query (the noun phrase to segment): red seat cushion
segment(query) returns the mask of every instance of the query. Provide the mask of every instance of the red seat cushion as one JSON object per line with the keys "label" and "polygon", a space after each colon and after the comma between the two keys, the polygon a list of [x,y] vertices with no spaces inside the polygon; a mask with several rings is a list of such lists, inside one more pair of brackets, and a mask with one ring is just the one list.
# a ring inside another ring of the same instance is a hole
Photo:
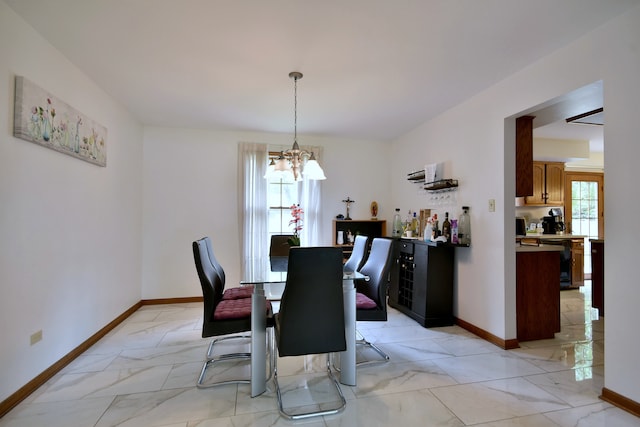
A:
{"label": "red seat cushion", "polygon": [[373,309],[377,307],[377,305],[375,301],[363,294],[358,292],[357,294],[356,292],[356,309]]}
{"label": "red seat cushion", "polygon": [[246,298],[250,298],[252,294],[254,289],[253,285],[247,285],[249,286],[244,286],[233,288],[226,289],[223,294],[222,300],[230,300]]}
{"label": "red seat cushion", "polygon": [[[214,312],[214,320],[225,320],[246,318],[251,316],[251,298],[242,298],[238,299],[221,300],[218,304]],[[267,299],[265,306],[265,311],[268,312],[271,308],[271,303]]]}

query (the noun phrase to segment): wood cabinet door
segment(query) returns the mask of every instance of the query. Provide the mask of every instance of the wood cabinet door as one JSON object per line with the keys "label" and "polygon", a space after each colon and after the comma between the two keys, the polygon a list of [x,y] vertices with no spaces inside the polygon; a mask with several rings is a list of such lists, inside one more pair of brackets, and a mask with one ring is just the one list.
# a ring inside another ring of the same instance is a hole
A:
{"label": "wood cabinet door", "polygon": [[516,197],[532,196],[533,192],[532,175],[533,147],[533,116],[524,116],[516,119]]}
{"label": "wood cabinet door", "polygon": [[[526,341],[542,339],[553,339],[555,332],[561,331],[560,320],[560,304],[559,283],[558,279],[560,275],[560,252],[550,251],[552,252],[516,252],[516,303],[517,337],[518,341]],[[542,264],[546,268],[539,268]]]}
{"label": "wood cabinet door", "polygon": [[545,205],[562,206],[564,202],[564,163],[558,162],[533,162],[533,195],[525,198],[525,205]]}
{"label": "wood cabinet door", "polygon": [[584,241],[581,239],[572,241],[571,250],[572,265],[571,278],[571,283],[572,287],[576,287],[583,286],[584,282]]}
{"label": "wood cabinet door", "polygon": [[431,285],[427,282],[427,273],[429,268],[433,268],[429,263],[429,245],[414,244],[414,257],[415,265],[413,273],[413,279],[414,283],[413,294],[414,298],[412,307],[412,311],[417,314],[423,319],[427,317],[427,287]]}
{"label": "wood cabinet door", "polygon": [[392,262],[390,268],[390,279],[388,293],[388,299],[391,304],[397,304],[398,302],[399,285],[400,275],[400,241],[394,241],[392,248]]}
{"label": "wood cabinet door", "polygon": [[546,195],[547,197],[546,204],[558,206],[562,206],[564,203],[564,163],[552,162],[554,163],[546,163],[545,183],[546,187]]}
{"label": "wood cabinet door", "polygon": [[530,205],[538,205],[545,204],[545,162],[533,162],[533,195],[525,197],[525,204]]}

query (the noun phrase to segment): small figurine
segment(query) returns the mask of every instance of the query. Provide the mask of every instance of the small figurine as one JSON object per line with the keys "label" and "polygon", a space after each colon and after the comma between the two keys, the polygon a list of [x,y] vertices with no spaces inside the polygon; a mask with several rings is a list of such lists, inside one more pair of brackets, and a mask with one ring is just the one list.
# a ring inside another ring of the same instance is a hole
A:
{"label": "small figurine", "polygon": [[352,230],[348,230],[347,236],[347,240],[349,244],[353,244],[354,242],[354,236],[351,231]]}
{"label": "small figurine", "polygon": [[370,206],[371,218],[373,220],[377,220],[378,209],[378,205],[376,201],[372,201]]}
{"label": "small figurine", "polygon": [[343,219],[347,220],[351,220],[352,219],[349,214],[349,212],[350,204],[356,202],[353,200],[351,200],[349,196],[344,200],[341,201],[345,203],[346,203],[346,217]]}

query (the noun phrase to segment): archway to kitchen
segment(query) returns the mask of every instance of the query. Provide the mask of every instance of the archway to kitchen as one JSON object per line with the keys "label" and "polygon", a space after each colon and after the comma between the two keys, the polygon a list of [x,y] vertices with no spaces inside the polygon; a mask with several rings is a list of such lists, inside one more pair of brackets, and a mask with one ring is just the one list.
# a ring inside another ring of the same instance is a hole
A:
{"label": "archway to kitchen", "polygon": [[[528,109],[520,115],[533,116],[533,160],[544,164],[559,163],[564,165],[564,177],[559,183],[564,199],[552,202],[561,208],[564,221],[569,227],[564,231],[587,236],[584,251],[587,256],[582,258],[584,281],[581,287],[567,291],[560,291],[562,332],[555,337],[575,342],[576,368],[580,362],[583,368],[575,374],[589,376],[595,349],[604,346],[604,329],[602,321],[598,321],[598,312],[592,308],[591,279],[591,262],[588,238],[604,238],[603,221],[604,216],[603,191],[604,168],[603,83],[598,81]],[[541,222],[552,206],[542,203],[527,205],[523,198],[516,198],[516,217],[527,217],[528,224]],[[566,120],[577,116],[587,117],[600,110],[599,124],[571,123]],[[588,360],[577,361],[579,350]],[[593,216],[598,217],[593,228]],[[594,214],[594,204],[598,213]],[[581,193],[586,187],[590,190]]]}

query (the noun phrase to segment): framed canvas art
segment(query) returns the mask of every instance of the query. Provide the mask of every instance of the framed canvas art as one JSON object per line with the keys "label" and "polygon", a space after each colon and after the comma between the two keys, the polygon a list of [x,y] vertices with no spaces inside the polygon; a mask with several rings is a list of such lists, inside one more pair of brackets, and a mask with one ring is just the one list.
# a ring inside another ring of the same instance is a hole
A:
{"label": "framed canvas art", "polygon": [[14,136],[18,138],[38,144],[54,150],[100,166],[106,166],[107,154],[107,147],[106,143],[107,129],[28,80],[21,76],[16,76],[15,85],[14,124]]}

